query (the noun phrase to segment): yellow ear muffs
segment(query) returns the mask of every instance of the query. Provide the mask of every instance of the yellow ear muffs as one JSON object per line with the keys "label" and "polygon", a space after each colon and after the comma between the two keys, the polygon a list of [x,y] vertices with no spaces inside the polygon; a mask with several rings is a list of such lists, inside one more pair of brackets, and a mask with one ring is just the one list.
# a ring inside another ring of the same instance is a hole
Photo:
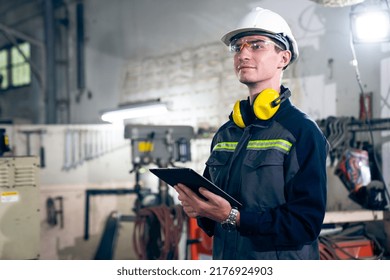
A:
{"label": "yellow ear muffs", "polygon": [[241,128],[244,128],[246,126],[244,122],[243,117],[241,113],[240,105],[241,101],[239,99],[234,105],[232,113],[232,117],[235,124]]}
{"label": "yellow ear muffs", "polygon": [[287,89],[284,90],[280,93],[273,89],[269,88],[262,91],[255,99],[252,107],[249,103],[249,100],[238,100],[234,105],[233,110],[230,116],[236,125],[241,128],[244,128],[252,122],[256,118],[263,120],[268,120],[279,110],[280,104],[286,100],[291,96],[291,92]]}
{"label": "yellow ear muffs", "polygon": [[269,119],[276,113],[280,106],[281,101],[279,97],[279,92],[273,89],[269,88],[264,90],[263,90],[256,98],[253,104],[253,109],[254,113],[258,119],[264,120],[268,120]]}

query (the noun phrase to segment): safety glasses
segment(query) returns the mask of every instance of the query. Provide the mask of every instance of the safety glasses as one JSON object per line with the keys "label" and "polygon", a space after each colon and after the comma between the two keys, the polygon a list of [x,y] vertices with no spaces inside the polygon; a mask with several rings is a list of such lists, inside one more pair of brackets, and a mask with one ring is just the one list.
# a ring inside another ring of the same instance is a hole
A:
{"label": "safety glasses", "polygon": [[241,52],[244,47],[248,47],[251,51],[256,52],[254,51],[266,50],[268,45],[273,45],[277,47],[282,50],[284,49],[274,42],[270,40],[254,39],[249,40],[235,39],[237,40],[232,40],[232,41],[229,46],[229,50],[233,53],[237,53]]}

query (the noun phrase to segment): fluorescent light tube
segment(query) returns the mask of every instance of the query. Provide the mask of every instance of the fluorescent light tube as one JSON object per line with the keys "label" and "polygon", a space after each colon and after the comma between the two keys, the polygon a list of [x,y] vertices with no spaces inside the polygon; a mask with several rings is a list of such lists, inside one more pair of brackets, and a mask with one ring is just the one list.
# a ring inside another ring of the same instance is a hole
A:
{"label": "fluorescent light tube", "polygon": [[167,107],[165,103],[159,103],[156,102],[152,103],[143,103],[131,105],[123,107],[119,107],[118,109],[103,111],[100,118],[104,121],[112,123],[123,123],[124,120],[129,119],[147,117],[155,116],[164,114],[168,112]]}

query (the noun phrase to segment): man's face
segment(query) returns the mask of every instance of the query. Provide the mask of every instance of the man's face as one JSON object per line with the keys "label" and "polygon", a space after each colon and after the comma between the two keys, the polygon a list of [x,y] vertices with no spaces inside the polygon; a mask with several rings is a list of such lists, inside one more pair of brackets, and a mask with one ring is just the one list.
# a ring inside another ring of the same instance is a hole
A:
{"label": "man's face", "polygon": [[[235,52],[234,59],[234,64],[235,72],[240,82],[248,85],[251,84],[258,83],[270,81],[271,83],[276,79],[280,80],[280,75],[284,66],[288,63],[290,55],[289,51],[277,50],[278,46],[266,36],[256,35],[252,35],[243,37],[232,43]],[[287,52],[288,58],[285,57]]]}

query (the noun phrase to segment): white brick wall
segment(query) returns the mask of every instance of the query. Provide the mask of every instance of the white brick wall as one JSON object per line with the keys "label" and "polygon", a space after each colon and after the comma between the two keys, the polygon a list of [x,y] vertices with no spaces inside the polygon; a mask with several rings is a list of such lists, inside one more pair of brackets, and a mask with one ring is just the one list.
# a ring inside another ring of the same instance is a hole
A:
{"label": "white brick wall", "polygon": [[246,90],[240,90],[241,85],[237,82],[232,66],[232,57],[221,43],[217,42],[212,44],[196,47],[159,57],[149,58],[138,61],[129,61],[124,72],[125,81],[122,88],[121,103],[134,102],[159,98],[170,105],[171,112],[163,118],[153,119],[136,120],[133,122],[142,123],[165,124],[182,124],[191,125],[197,128],[200,123],[206,123],[212,126],[218,126],[226,121],[232,105],[236,99],[245,98]]}

